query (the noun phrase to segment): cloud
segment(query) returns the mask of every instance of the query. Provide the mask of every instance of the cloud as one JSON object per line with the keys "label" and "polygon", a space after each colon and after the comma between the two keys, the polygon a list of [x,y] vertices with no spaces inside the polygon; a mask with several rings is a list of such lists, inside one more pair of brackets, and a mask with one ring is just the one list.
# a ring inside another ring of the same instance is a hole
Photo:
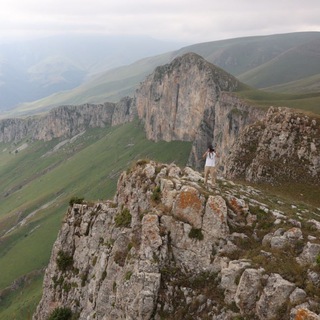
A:
{"label": "cloud", "polygon": [[157,38],[179,41],[198,42],[245,36],[302,31],[320,31],[320,20],[318,16],[320,9],[320,0],[305,0],[302,5],[301,0],[273,0],[265,1],[243,0],[199,0],[195,1],[187,0],[100,0],[41,0],[7,0],[1,5],[0,18],[0,37],[42,35],[60,33],[92,33],[148,35]]}

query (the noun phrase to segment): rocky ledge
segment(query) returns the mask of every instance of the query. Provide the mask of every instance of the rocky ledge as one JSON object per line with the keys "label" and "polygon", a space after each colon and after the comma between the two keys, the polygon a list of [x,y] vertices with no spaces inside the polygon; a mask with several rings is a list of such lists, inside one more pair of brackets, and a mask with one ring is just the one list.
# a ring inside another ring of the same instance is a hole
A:
{"label": "rocky ledge", "polygon": [[290,319],[294,320],[319,319],[320,277],[319,209],[286,202],[274,196],[267,196],[259,190],[248,186],[238,185],[220,178],[216,187],[204,186],[202,175],[187,167],[182,169],[173,164],[169,165],[140,160],[129,170],[120,176],[116,194],[113,200],[94,204],[84,203],[70,206],[53,249],[51,259],[45,274],[43,297],[32,319],[46,319],[55,312],[65,312],[79,319],[212,319],[220,320],[243,319]]}

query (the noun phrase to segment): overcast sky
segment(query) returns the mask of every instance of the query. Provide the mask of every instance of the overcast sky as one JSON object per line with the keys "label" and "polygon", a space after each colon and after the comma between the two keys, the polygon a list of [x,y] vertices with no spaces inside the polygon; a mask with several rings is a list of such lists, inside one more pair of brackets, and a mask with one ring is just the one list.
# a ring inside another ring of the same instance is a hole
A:
{"label": "overcast sky", "polygon": [[192,0],[52,0],[1,0],[0,9],[0,42],[6,39],[14,37],[31,37],[67,33],[102,33],[114,35],[146,35],[158,39],[194,43],[256,35],[263,35],[303,31],[320,31],[320,0]]}

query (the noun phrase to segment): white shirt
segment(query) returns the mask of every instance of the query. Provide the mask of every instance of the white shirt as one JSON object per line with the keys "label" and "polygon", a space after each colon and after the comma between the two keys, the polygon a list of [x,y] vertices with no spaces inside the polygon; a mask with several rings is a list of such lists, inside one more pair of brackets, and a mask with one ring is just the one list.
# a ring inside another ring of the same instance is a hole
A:
{"label": "white shirt", "polygon": [[215,167],[216,153],[214,152],[208,152],[206,158],[205,166],[214,167]]}

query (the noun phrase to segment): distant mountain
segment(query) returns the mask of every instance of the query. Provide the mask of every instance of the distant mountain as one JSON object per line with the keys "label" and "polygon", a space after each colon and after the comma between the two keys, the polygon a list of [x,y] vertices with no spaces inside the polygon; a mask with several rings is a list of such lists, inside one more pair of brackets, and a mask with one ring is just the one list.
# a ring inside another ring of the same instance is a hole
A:
{"label": "distant mountain", "polygon": [[[117,102],[122,97],[133,94],[140,82],[158,66],[171,62],[175,58],[189,52],[197,53],[213,64],[218,66],[233,75],[243,82],[253,87],[271,90],[276,86],[274,90],[281,93],[281,86],[285,86],[284,92],[292,92],[289,86],[294,85],[293,93],[307,93],[318,91],[320,68],[320,32],[302,32],[276,35],[248,37],[202,43],[184,47],[178,50],[142,59],[131,64],[103,72],[72,90],[58,93],[32,103],[21,106],[15,111],[21,113],[30,113],[64,104],[101,103],[106,101]],[[301,81],[305,84],[300,88],[294,81]]]}
{"label": "distant mountain", "polygon": [[139,37],[91,36],[56,36],[32,41],[9,43],[0,45],[0,110],[9,109],[20,103],[34,101],[60,91],[73,89],[89,79],[94,75],[116,67],[129,64],[139,59],[169,51],[181,47],[182,43],[165,42],[146,37]]}

